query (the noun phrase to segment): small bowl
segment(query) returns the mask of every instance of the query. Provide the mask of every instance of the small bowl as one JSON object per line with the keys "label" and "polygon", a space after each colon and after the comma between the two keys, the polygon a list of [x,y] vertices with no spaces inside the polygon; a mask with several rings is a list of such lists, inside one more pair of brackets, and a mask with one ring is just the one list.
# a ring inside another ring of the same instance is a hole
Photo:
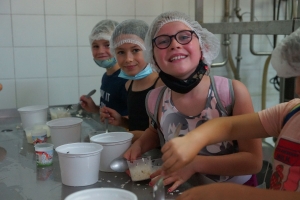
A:
{"label": "small bowl", "polygon": [[127,161],[128,166],[129,168],[130,174],[132,181],[140,181],[150,179],[150,176],[153,172],[151,157],[152,156],[147,156],[149,157],[142,157],[138,159],[131,162],[132,161]]}

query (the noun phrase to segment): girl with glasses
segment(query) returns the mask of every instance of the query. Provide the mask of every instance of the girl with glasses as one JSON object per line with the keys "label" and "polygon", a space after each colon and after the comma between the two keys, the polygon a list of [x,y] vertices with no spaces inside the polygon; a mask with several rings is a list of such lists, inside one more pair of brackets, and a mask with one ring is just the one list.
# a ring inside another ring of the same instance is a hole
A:
{"label": "girl with glasses", "polygon": [[109,123],[116,126],[122,126],[126,128],[134,134],[133,142],[149,126],[149,120],[145,106],[145,99],[148,92],[158,86],[162,86],[163,84],[159,78],[158,73],[153,71],[150,65],[144,60],[144,52],[146,49],[144,41],[146,33],[149,27],[145,21],[133,19],[131,20],[126,20],[122,22],[115,28],[110,41],[110,50],[113,56],[116,58],[117,62],[121,69],[121,70],[118,76],[127,80],[125,87],[127,91],[127,99],[128,117],[123,117],[115,110],[109,107],[102,107],[100,111],[101,119],[103,122],[106,117]]}
{"label": "girl with glasses", "polygon": [[[254,199],[275,200],[291,200],[300,199],[300,122],[300,99],[296,98],[288,102],[285,102],[259,112],[225,118],[214,119],[188,133],[184,138],[179,138],[172,140],[165,145],[162,149],[167,158],[163,168],[169,171],[173,171],[189,162],[203,146],[213,143],[233,139],[240,139],[259,138],[276,137],[277,141],[275,145],[274,155],[272,167],[273,171],[270,180],[270,190],[256,188],[246,187],[234,184],[215,184],[204,186],[195,187],[183,193],[176,199],[180,200],[193,199],[211,200],[209,199],[220,200],[226,199],[235,200],[250,200]],[[295,93],[300,97],[300,27],[294,32],[283,39],[272,52],[271,63],[278,76],[285,78],[295,77]],[[171,157],[166,155],[168,154],[174,155]]]}
{"label": "girl with glasses", "polygon": [[[232,80],[232,90],[234,94],[231,105],[223,105],[222,102],[231,98],[228,79],[221,77],[208,76],[210,64],[217,57],[220,47],[219,41],[212,33],[201,27],[199,23],[182,13],[174,11],[163,13],[156,18],[152,23],[149,29],[145,40],[147,50],[146,58],[148,62],[154,65],[166,87],[163,91],[162,96],[157,107],[157,119],[154,117],[149,127],[141,137],[125,152],[124,157],[129,160],[133,160],[149,150],[167,142],[177,135],[175,132],[176,127],[181,124],[179,136],[183,136],[207,121],[214,118],[223,117],[231,115],[237,115],[254,112],[250,95],[246,87],[240,82],[236,80]],[[228,141],[215,144],[202,148],[190,163],[163,177],[165,185],[172,184],[168,191],[171,192],[187,180],[193,175],[204,175],[207,182],[231,182],[253,186],[257,185],[255,174],[260,171],[262,164],[262,156],[261,141],[258,139],[246,140]],[[152,175],[150,185],[153,185],[162,176],[160,169]],[[219,90],[213,89],[213,82],[220,83],[218,80],[224,81]],[[158,90],[162,90],[162,88],[158,88],[151,91],[148,95],[150,97]],[[162,158],[163,161],[175,155],[164,155]],[[148,98],[146,104],[156,100]],[[228,109],[221,108],[233,105]],[[217,94],[222,98],[218,101]],[[152,116],[150,111],[148,116]],[[229,97],[225,100],[224,96]],[[157,120],[157,123],[152,122]]]}

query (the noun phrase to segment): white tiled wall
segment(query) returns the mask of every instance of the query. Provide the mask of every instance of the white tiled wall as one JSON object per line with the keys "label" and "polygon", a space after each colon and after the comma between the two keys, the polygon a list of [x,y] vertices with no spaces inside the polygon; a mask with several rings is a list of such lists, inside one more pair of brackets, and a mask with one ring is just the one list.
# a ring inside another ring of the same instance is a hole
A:
{"label": "white tiled wall", "polygon": [[[141,19],[150,24],[155,17],[162,12],[172,10],[184,12],[194,18],[195,12],[195,0],[62,0],[0,0],[0,81],[3,85],[3,89],[0,93],[0,109],[15,108],[37,104],[56,105],[77,103],[80,95],[88,93],[91,89],[97,89],[97,93],[93,96],[94,102],[99,102],[100,94],[99,89],[102,75],[105,71],[99,67],[93,62],[88,37],[92,28],[98,21],[108,18],[121,22],[126,19],[134,18]],[[249,36],[244,34],[242,42],[241,80],[249,89],[256,111],[260,110],[262,73],[266,56],[253,56],[249,50]],[[204,0],[204,23],[222,21],[224,6],[221,0]],[[258,20],[272,20],[272,0],[257,0],[255,6],[255,15]],[[254,46],[257,51],[270,51],[271,47],[266,36],[256,36]],[[274,89],[272,85],[268,84],[267,88],[267,107],[278,103],[279,95]],[[244,21],[250,21],[250,0],[240,0]],[[233,76],[228,66],[213,68],[210,73],[231,77]],[[237,43],[237,36],[232,34],[231,47],[233,59],[236,55]],[[268,79],[276,74],[270,65]],[[223,58],[222,52],[214,62],[221,62]],[[230,21],[238,21],[233,12]]]}

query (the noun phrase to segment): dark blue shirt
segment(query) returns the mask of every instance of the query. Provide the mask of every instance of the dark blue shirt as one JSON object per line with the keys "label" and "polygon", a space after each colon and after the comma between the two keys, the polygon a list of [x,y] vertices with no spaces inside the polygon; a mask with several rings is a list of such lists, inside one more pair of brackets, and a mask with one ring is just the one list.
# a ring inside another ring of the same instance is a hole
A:
{"label": "dark blue shirt", "polygon": [[110,75],[109,76],[105,73],[102,78],[102,83],[100,89],[101,96],[100,99],[100,106],[106,106],[115,110],[122,116],[126,116],[128,115],[127,106],[127,92],[125,86],[125,82],[126,84],[127,80],[119,77],[118,76],[120,72],[120,69]]}

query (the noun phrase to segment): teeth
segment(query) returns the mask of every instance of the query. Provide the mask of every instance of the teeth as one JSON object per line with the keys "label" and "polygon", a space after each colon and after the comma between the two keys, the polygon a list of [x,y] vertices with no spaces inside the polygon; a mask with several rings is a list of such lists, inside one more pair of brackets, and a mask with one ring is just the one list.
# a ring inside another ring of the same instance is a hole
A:
{"label": "teeth", "polygon": [[172,61],[184,58],[187,56],[177,56],[170,59]]}

